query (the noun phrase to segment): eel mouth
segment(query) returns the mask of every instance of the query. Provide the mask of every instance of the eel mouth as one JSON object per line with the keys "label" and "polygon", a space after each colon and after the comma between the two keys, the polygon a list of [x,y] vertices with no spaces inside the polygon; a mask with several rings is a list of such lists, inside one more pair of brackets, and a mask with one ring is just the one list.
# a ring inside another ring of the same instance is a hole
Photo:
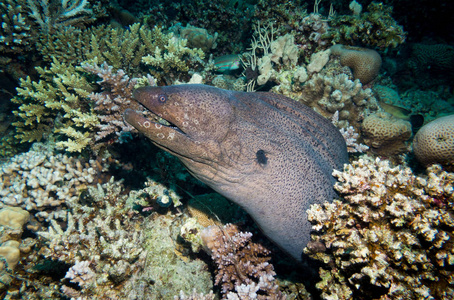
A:
{"label": "eel mouth", "polygon": [[185,134],[186,133],[176,125],[160,116],[147,108],[141,104],[143,110],[135,110],[127,109],[124,114],[127,122],[132,125],[138,130],[140,131],[140,128],[148,128],[152,126],[156,128],[160,128],[160,126],[164,126],[181,134]]}

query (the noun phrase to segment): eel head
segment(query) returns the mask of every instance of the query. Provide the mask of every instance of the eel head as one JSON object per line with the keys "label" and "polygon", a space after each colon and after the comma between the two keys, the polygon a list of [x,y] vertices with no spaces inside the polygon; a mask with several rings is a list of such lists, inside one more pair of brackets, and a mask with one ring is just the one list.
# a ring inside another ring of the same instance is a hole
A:
{"label": "eel head", "polygon": [[217,156],[221,150],[219,145],[228,132],[230,123],[234,117],[229,101],[229,91],[221,90],[209,86],[193,84],[159,87],[142,87],[135,90],[132,97],[152,113],[152,117],[146,117],[141,113],[131,110],[125,110],[124,119],[151,140],[154,144],[178,157],[187,165],[197,163],[207,164]]}

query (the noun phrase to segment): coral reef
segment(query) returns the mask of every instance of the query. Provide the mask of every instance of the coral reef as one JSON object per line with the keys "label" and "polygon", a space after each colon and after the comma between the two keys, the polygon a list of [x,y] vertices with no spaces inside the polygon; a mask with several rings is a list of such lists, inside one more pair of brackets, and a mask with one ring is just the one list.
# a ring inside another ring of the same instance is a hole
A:
{"label": "coral reef", "polygon": [[229,224],[222,227],[212,225],[202,230],[201,235],[205,248],[217,265],[215,284],[221,284],[224,299],[286,299],[279,290],[274,278],[275,273],[273,266],[269,263],[270,257],[269,258],[270,251],[262,246],[251,241],[252,234],[248,232],[241,232],[236,225]]}
{"label": "coral reef", "polygon": [[332,204],[312,205],[308,212],[308,218],[312,223],[316,234],[312,235],[312,244],[305,249],[306,253],[323,263],[320,274],[322,280],[316,286],[321,290],[323,299],[420,299],[449,299],[454,291],[454,249],[453,244],[454,214],[454,174],[445,172],[437,164],[427,169],[427,176],[415,176],[410,169],[404,166],[392,166],[388,160],[373,159],[369,156],[362,156],[345,167],[343,172],[335,171],[334,174],[339,180],[335,187],[343,197],[344,201],[335,200]]}
{"label": "coral reef", "polygon": [[411,54],[410,58],[407,62],[408,66],[418,72],[430,70],[432,71],[435,70],[441,71],[452,70],[454,69],[454,47],[450,45],[444,44],[427,44],[417,43],[412,45],[411,46]]}
{"label": "coral reef", "polygon": [[[125,123],[122,119],[123,112],[127,109],[131,109],[140,110],[136,101],[131,101],[132,97],[132,92],[138,80],[129,78],[121,68],[115,73],[113,73],[113,67],[105,63],[100,66],[96,64],[83,63],[82,68],[91,74],[95,74],[103,80],[97,82],[98,85],[102,86],[103,91],[99,93],[92,93],[88,96],[94,103],[94,111],[98,114],[99,122],[96,126],[98,130],[95,134],[95,142],[113,136],[117,138],[121,135],[134,129]],[[149,78],[148,83],[151,85],[155,84],[153,78]]]}
{"label": "coral reef", "polygon": [[88,1],[86,0],[30,0],[26,2],[30,11],[29,15],[45,34],[53,33],[58,28],[62,28],[73,25],[81,25],[85,23],[89,23],[94,21],[95,17]]}
{"label": "coral reef", "polygon": [[189,25],[185,27],[179,28],[179,33],[181,38],[186,39],[188,44],[188,47],[193,48],[199,48],[206,52],[212,49],[216,48],[217,44],[216,45],[216,40],[218,36],[218,33],[214,33],[214,36],[209,34],[207,30],[203,28],[200,28]]}
{"label": "coral reef", "polygon": [[[350,153],[362,153],[368,150],[369,148],[368,146],[357,142],[360,136],[355,130],[353,126],[349,126],[346,128],[340,128],[339,130],[344,138],[345,141],[347,146],[347,151]],[[339,122],[338,118],[339,114],[337,110],[333,115],[331,122],[337,127],[339,127]]]}
{"label": "coral reef", "polygon": [[20,259],[21,248],[21,236],[23,232],[23,225],[28,222],[30,214],[21,208],[10,206],[4,206],[0,211],[0,272],[1,276],[5,273],[5,269],[14,270]]}
{"label": "coral reef", "polygon": [[386,112],[378,112],[369,115],[363,120],[361,128],[365,144],[368,145],[373,152],[382,155],[393,155],[401,153],[408,150],[407,142],[412,135],[412,130],[411,123],[405,120],[397,118]]}
{"label": "coral reef", "polygon": [[339,43],[352,46],[360,44],[370,47],[377,47],[381,49],[389,48],[394,48],[405,42],[406,34],[401,26],[391,17],[393,8],[382,3],[372,2],[367,6],[367,11],[359,14],[345,15],[334,15],[329,21],[329,25],[328,32],[322,37],[330,39],[335,43]]}
{"label": "coral reef", "polygon": [[424,165],[427,166],[431,164],[440,164],[451,170],[454,170],[454,114],[439,118],[423,126],[417,133],[413,141],[413,150],[417,159]]}
{"label": "coral reef", "polygon": [[25,51],[35,39],[34,35],[30,33],[31,27],[30,21],[26,16],[25,6],[19,5],[16,0],[8,0],[0,2],[0,22],[2,25],[0,28],[0,53],[21,53]]}
{"label": "coral reef", "polygon": [[365,116],[379,109],[377,102],[370,89],[363,89],[361,83],[357,80],[353,81],[349,79],[347,75],[343,74],[331,76],[319,74],[315,74],[310,80],[306,81],[302,87],[299,87],[300,91],[296,90],[294,96],[290,93],[291,97],[311,107],[320,114],[331,120],[333,116],[338,111],[338,127],[342,128],[346,128],[350,126],[354,127],[355,131],[360,132],[360,125]]}
{"label": "coral reef", "polygon": [[9,206],[4,206],[0,211],[0,292],[3,294],[12,283],[14,279],[14,271],[22,257],[26,257],[35,243],[31,237],[23,238],[22,237],[24,226],[29,220],[30,216],[29,212],[26,211],[19,207]]}
{"label": "coral reef", "polygon": [[86,163],[81,160],[61,154],[55,154],[55,146],[35,143],[28,152],[14,156],[10,161],[2,164],[0,170],[0,195],[3,199],[0,203],[0,207],[7,205],[24,208],[28,211],[35,211],[35,217],[46,219],[55,217],[62,213],[54,208],[70,201],[75,201],[79,196],[79,190],[84,189],[95,181],[97,174],[104,169],[98,162],[92,160]]}
{"label": "coral reef", "polygon": [[162,78],[163,74],[175,72],[175,73],[188,72],[190,68],[193,69],[197,69],[197,65],[203,65],[204,52],[200,49],[196,48],[192,49],[186,46],[189,40],[175,36],[172,32],[165,35],[164,43],[162,47],[156,47],[150,51],[152,53],[142,57],[142,62],[147,65],[151,66],[150,73],[159,80]]}
{"label": "coral reef", "polygon": [[[113,176],[110,181],[101,185],[88,187],[83,196],[83,201],[76,199],[66,203],[71,211],[67,213],[64,227],[54,220],[50,220],[51,226],[47,231],[38,232],[42,243],[39,253],[47,258],[64,262],[71,265],[65,276],[61,290],[67,297],[102,297],[137,299],[166,299],[178,294],[182,290],[187,293],[195,288],[200,292],[208,293],[211,288],[210,274],[205,270],[205,264],[198,260],[185,261],[175,248],[181,222],[172,214],[161,215],[154,212],[146,219],[133,208],[144,199],[155,199],[165,195],[165,189],[150,181],[149,187],[125,194],[120,181],[114,181]],[[187,277],[192,272],[198,276]],[[154,282],[144,286],[144,282]],[[79,287],[74,289],[74,283]],[[173,191],[168,194],[174,195]]]}
{"label": "coral reef", "polygon": [[364,48],[347,46],[338,44],[331,47],[331,54],[340,56],[340,63],[344,66],[348,66],[353,70],[353,74],[355,79],[359,79],[362,84],[366,84],[370,82],[376,78],[380,69],[382,60],[379,54],[375,50]]}
{"label": "coral reef", "polygon": [[268,24],[263,26],[258,25],[254,27],[254,34],[250,52],[244,53],[242,60],[245,70],[244,74],[248,82],[247,87],[247,91],[253,91],[256,85],[261,86],[265,85],[269,81],[273,81],[280,84],[282,77],[287,77],[291,74],[285,74],[284,70],[289,70],[296,66],[298,61],[299,51],[292,34],[288,34],[275,38],[275,30],[272,24]]}
{"label": "coral reef", "polygon": [[[14,113],[20,118],[12,124],[16,126],[16,137],[21,142],[28,142],[39,141],[44,137],[50,134],[56,135],[59,139],[57,146],[71,152],[80,152],[90,146],[90,150],[95,151],[112,138],[115,142],[119,136],[134,129],[123,122],[122,112],[127,109],[138,109],[138,105],[135,101],[131,101],[133,87],[138,83],[138,79],[130,79],[121,68],[114,73],[113,67],[106,64],[99,66],[95,63],[83,63],[81,68],[62,64],[54,61],[49,69],[36,68],[41,75],[41,80],[37,82],[30,79],[21,80],[21,86],[18,90],[18,95],[11,100],[20,106]],[[95,88],[90,81],[95,81],[87,72],[98,76],[103,80],[95,82],[97,86],[101,87],[102,91],[95,93]],[[146,78],[147,84],[154,84],[154,79],[150,76]]]}
{"label": "coral reef", "polygon": [[88,95],[92,92],[93,88],[84,76],[78,72],[74,66],[61,64],[55,59],[50,68],[36,67],[42,80],[34,81],[29,77],[21,81],[21,86],[17,89],[18,93],[11,101],[20,106],[13,112],[18,118],[13,124],[17,130],[16,138],[21,142],[27,142],[40,141],[46,135],[52,132],[60,133],[67,137],[67,141],[63,141],[58,144],[72,152],[79,152],[91,142],[90,131],[99,124],[98,118],[90,108]]}

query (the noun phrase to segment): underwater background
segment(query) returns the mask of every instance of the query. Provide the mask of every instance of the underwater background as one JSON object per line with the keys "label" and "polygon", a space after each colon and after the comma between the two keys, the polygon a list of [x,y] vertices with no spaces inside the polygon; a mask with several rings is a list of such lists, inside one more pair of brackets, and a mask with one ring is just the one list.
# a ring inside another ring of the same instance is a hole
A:
{"label": "underwater background", "polygon": [[[453,1],[402,0],[374,1],[313,0],[307,1],[209,1],[1,0],[0,13],[0,299],[454,299],[454,95],[454,32],[452,28]],[[348,146],[350,163],[335,171],[337,199],[322,205],[312,205],[307,214],[313,226],[312,242],[304,249],[305,265],[299,266],[261,234],[246,212],[189,175],[177,158],[157,148],[122,119],[125,109],[143,110],[131,96],[136,87],[174,85],[200,83],[234,91],[259,91],[279,93],[309,106],[339,128]]]}

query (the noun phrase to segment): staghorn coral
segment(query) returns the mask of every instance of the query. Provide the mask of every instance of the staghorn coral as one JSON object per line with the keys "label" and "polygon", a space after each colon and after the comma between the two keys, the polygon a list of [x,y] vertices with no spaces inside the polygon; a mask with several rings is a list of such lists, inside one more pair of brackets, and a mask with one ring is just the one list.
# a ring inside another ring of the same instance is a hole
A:
{"label": "staghorn coral", "polygon": [[361,127],[364,143],[369,146],[372,151],[381,155],[393,155],[401,153],[408,150],[407,142],[412,135],[412,127],[410,122],[402,119],[397,118],[388,113],[380,111],[376,113],[371,114],[364,119]]}
{"label": "staghorn coral", "polygon": [[[54,61],[49,69],[36,68],[41,75],[41,80],[37,82],[30,79],[22,80],[17,96],[12,101],[20,106],[14,112],[19,118],[14,124],[17,132],[16,137],[21,142],[31,142],[39,140],[52,133],[59,137],[57,146],[71,152],[80,152],[90,146],[92,151],[97,150],[112,137],[115,142],[120,135],[133,129],[123,122],[122,112],[128,108],[133,109],[138,109],[137,101],[130,101],[134,87],[138,83],[138,79],[132,79],[121,69],[113,73],[113,67],[106,64],[99,66],[95,63],[83,63],[81,68],[62,64]],[[94,78],[87,73],[99,76],[102,80],[92,84]],[[154,79],[148,75],[145,81],[150,84],[154,84]],[[102,87],[102,91],[95,93],[95,85]]]}
{"label": "staghorn coral", "polygon": [[[132,76],[140,77],[147,72],[149,68],[143,67],[142,58],[148,54],[160,51],[166,54],[168,61],[186,58],[185,54],[201,55],[200,60],[203,56],[201,49],[190,49],[182,46],[179,39],[174,40],[172,44],[169,40],[175,35],[172,33],[164,33],[162,27],[156,26],[150,29],[148,26],[136,23],[124,28],[113,28],[110,26],[101,25],[85,29],[79,29],[70,26],[66,28],[59,29],[55,34],[44,37],[38,44],[38,48],[45,60],[50,61],[56,59],[63,63],[74,65],[78,65],[83,62],[87,62],[91,64],[104,62],[113,67],[114,71],[121,69]],[[155,71],[154,76],[164,77],[166,76]],[[181,60],[177,62],[182,66],[189,63]],[[179,77],[179,73],[173,75]],[[176,51],[181,51],[177,53],[172,53]]]}
{"label": "staghorn coral", "polygon": [[272,266],[269,262],[269,258],[270,251],[262,246],[251,241],[252,234],[248,232],[240,232],[237,226],[230,224],[221,227],[214,225],[206,228],[200,233],[206,250],[215,262],[218,268],[216,273],[215,284],[221,284],[225,299],[286,299],[279,290],[274,278],[275,273]]}
{"label": "staghorn coral", "polygon": [[348,66],[353,70],[353,74],[355,79],[359,79],[362,84],[366,84],[370,82],[375,79],[379,72],[381,65],[382,60],[379,54],[374,50],[365,48],[357,47],[346,46],[338,44],[331,47],[331,54],[333,55],[340,56],[340,63],[344,66]]}
{"label": "staghorn coral", "polygon": [[[340,181],[334,186],[345,200],[321,205],[312,205],[308,212],[308,218],[312,223],[316,234],[312,235],[312,245],[305,249],[306,254],[324,263],[320,273],[322,280],[316,287],[321,290],[323,299],[399,299],[449,299],[454,291],[454,249],[453,245],[454,229],[454,174],[443,171],[437,164],[427,169],[427,176],[415,176],[410,169],[404,166],[392,166],[388,160],[373,159],[369,156],[363,156],[344,167],[344,172],[337,171],[333,173]],[[323,247],[314,247],[319,243]],[[326,251],[317,250],[326,247]]]}
{"label": "staghorn coral", "polygon": [[434,163],[443,165],[444,166],[451,170],[454,168],[454,114],[439,118],[423,126],[417,133],[413,141],[413,149],[416,157],[423,165],[427,166]]}

